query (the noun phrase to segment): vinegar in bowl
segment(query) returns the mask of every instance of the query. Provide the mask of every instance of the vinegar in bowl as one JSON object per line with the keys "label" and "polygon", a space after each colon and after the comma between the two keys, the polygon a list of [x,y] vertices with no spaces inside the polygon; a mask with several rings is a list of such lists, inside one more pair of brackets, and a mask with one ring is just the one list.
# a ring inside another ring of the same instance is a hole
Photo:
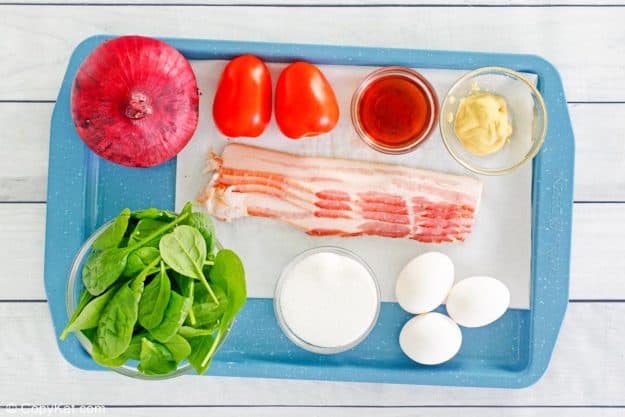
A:
{"label": "vinegar in bowl", "polygon": [[411,151],[431,134],[436,123],[438,112],[438,102],[436,94],[433,88],[425,78],[415,71],[401,67],[388,67],[376,71],[367,76],[356,91],[352,100],[351,110],[353,126],[363,141],[373,148],[384,153],[399,154]]}

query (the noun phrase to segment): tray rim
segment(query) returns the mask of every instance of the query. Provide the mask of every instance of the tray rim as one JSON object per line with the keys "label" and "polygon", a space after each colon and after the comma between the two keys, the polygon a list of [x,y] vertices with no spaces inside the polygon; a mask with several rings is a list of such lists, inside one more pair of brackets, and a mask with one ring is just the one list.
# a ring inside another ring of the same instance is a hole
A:
{"label": "tray rim", "polygon": [[[533,162],[534,177],[532,187],[532,274],[528,361],[524,368],[503,373],[470,375],[459,380],[434,378],[433,382],[416,381],[408,373],[381,380],[374,374],[352,380],[366,382],[449,385],[518,388],[526,387],[538,381],[547,369],[568,303],[573,194],[574,138],[560,75],[554,66],[542,57],[534,55],[349,46],[258,42],[203,39],[160,38],[179,50],[189,59],[226,59],[245,53],[254,53],[269,62],[304,59],[317,64],[340,64],[344,65],[375,66],[399,65],[435,69],[471,69],[484,66],[496,65],[538,74],[538,86],[547,104],[549,125],[545,145]],[[50,274],[62,273],[62,261],[54,258],[54,246],[51,237],[58,238],[64,234],[63,225],[55,220],[69,212],[86,213],[83,204],[69,201],[59,205],[55,196],[68,186],[67,180],[50,175],[56,168],[60,150],[50,145],[44,271],[44,278],[48,302],[56,332],[60,330],[66,317],[64,306],[64,291],[61,295]],[[83,40],[72,53],[52,116],[50,142],[54,141],[56,127],[72,123],[66,116],[69,110],[60,108],[59,103],[67,103],[75,72],[85,56],[99,44],[114,35],[96,35]],[[282,366],[271,364],[264,366],[255,359],[255,371],[238,369],[236,373],[216,373],[212,375],[280,378]],[[60,343],[56,340],[58,347],[67,361],[80,368],[87,368],[74,354],[78,341]],[[296,379],[348,380],[318,373],[306,372],[311,367],[303,365],[288,365],[299,369],[302,376]],[[83,194],[89,191],[84,183],[89,174],[85,173],[82,178]],[[86,151],[77,157],[84,159],[95,157]]]}

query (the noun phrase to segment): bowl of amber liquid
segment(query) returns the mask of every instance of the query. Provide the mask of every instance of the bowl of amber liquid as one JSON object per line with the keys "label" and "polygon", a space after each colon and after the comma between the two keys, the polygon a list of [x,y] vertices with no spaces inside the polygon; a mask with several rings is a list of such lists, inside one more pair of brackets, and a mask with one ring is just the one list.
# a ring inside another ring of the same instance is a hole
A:
{"label": "bowl of amber liquid", "polygon": [[385,67],[370,73],[361,83],[353,95],[350,108],[352,123],[359,137],[372,148],[385,154],[404,154],[412,151],[421,143],[430,136],[436,126],[439,109],[438,99],[435,91],[431,84],[417,71],[403,67]]}

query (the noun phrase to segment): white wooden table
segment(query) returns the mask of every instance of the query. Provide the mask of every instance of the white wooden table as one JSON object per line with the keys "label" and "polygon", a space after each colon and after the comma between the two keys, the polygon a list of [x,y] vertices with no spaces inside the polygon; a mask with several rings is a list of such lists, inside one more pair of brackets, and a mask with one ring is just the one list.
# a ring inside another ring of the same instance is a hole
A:
{"label": "white wooden table", "polygon": [[[625,416],[625,106],[625,0],[606,0],[600,5],[587,0],[529,0],[448,0],[444,3],[433,0],[328,0],[291,1],[288,6],[273,0],[213,0],[101,0],[91,0],[85,5],[72,0],[0,0],[0,267],[0,414],[23,413],[34,410],[13,410],[10,404],[83,404],[106,405],[105,415],[315,416],[319,415],[444,416],[525,416],[534,415]],[[577,142],[577,156],[570,305],[550,368],[540,383],[523,390],[505,390],[203,377],[187,377],[161,382],[139,382],[108,372],[84,372],[66,363],[57,350],[44,291],[42,273],[50,113],[71,51],[81,39],[96,33],[136,33],[166,36],[441,49],[497,51],[540,54],[556,64],[563,78]]]}

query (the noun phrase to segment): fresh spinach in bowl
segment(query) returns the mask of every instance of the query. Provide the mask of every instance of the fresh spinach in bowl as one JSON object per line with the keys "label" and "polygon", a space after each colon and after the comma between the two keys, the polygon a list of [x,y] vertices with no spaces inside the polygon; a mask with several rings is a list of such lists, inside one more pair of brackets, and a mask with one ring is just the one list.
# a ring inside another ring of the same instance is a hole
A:
{"label": "fresh spinach in bowl", "polygon": [[130,360],[140,361],[136,369],[147,375],[165,375],[175,371],[181,362],[188,361],[198,373],[204,373],[238,312],[246,300],[246,286],[243,265],[235,253],[226,249],[216,250],[212,221],[208,213],[192,212],[189,202],[179,215],[154,208],[133,212],[125,208],[95,242],[83,268],[82,277],[85,289],[81,295],[78,306],[60,336],[63,341],[70,332],[82,332],[92,343],[91,355],[95,361],[105,366],[118,367]]}

